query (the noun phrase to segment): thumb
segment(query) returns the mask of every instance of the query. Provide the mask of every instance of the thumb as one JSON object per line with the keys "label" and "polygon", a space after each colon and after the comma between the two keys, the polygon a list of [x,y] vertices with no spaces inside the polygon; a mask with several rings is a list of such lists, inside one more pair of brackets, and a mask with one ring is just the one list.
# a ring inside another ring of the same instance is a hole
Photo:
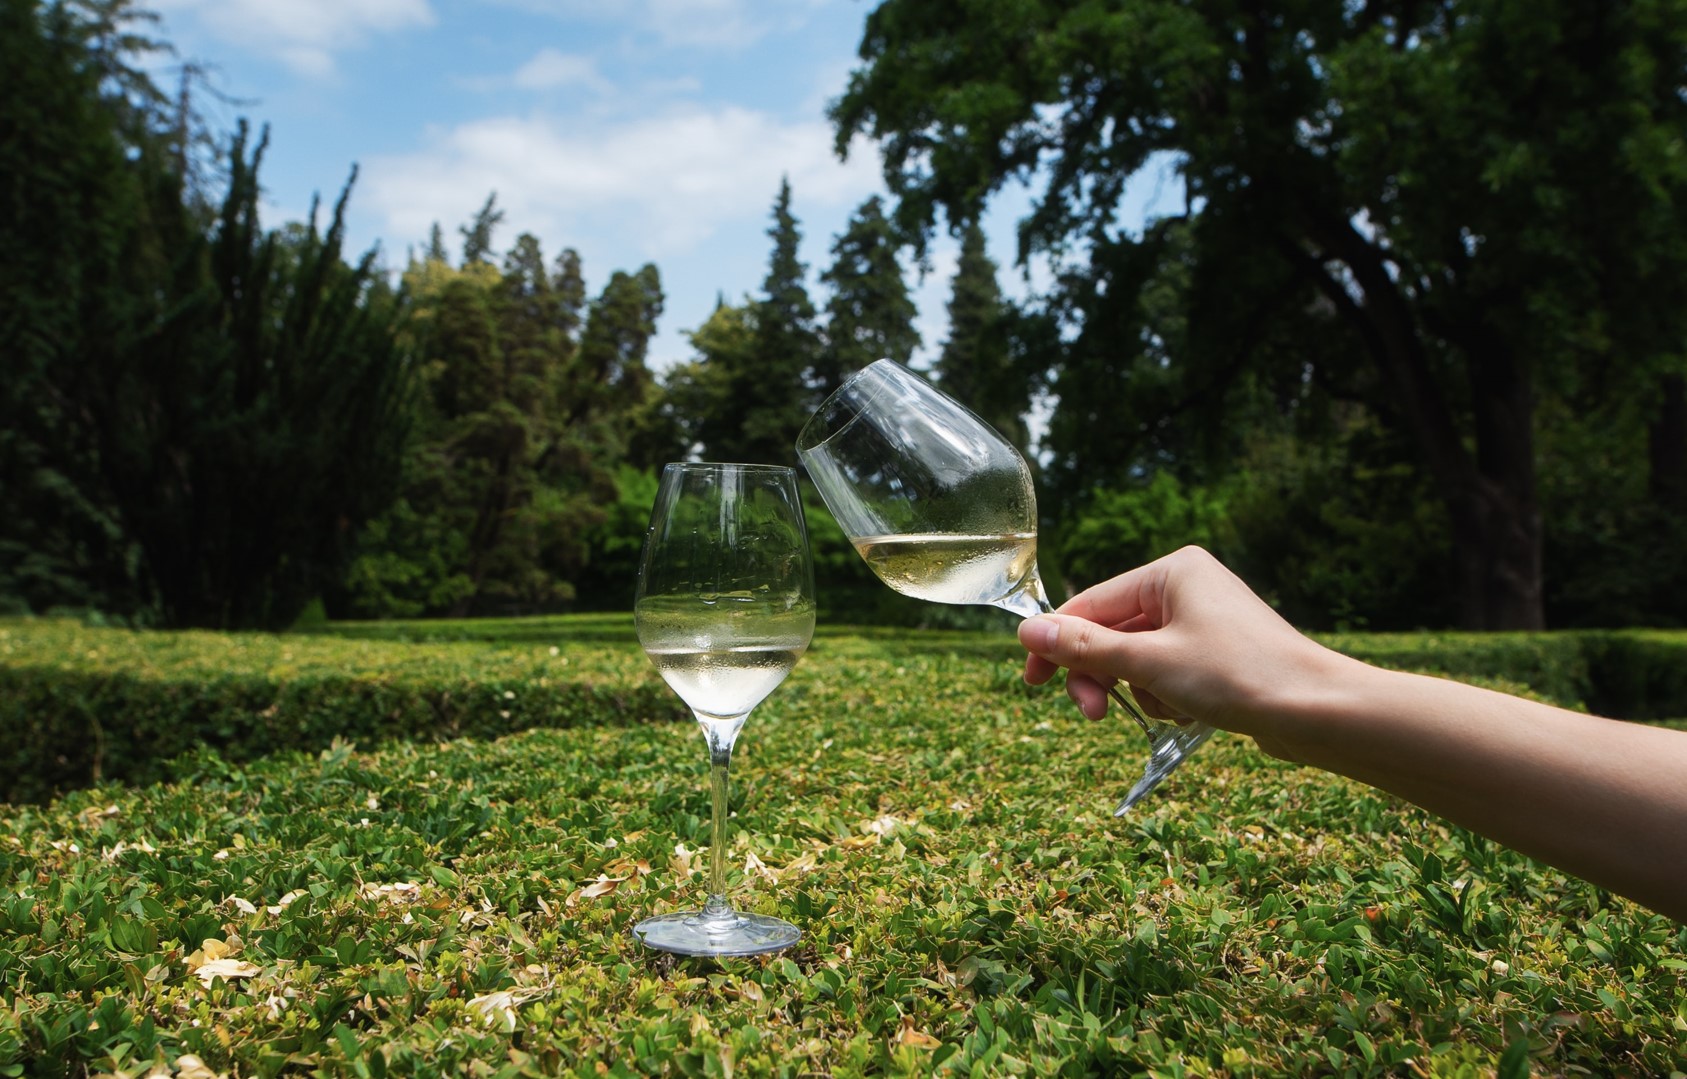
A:
{"label": "thumb", "polygon": [[1027,651],[1058,666],[1082,673],[1129,680],[1131,663],[1130,634],[1117,631],[1080,617],[1057,614],[1037,615],[1021,623],[1018,629],[1018,638]]}

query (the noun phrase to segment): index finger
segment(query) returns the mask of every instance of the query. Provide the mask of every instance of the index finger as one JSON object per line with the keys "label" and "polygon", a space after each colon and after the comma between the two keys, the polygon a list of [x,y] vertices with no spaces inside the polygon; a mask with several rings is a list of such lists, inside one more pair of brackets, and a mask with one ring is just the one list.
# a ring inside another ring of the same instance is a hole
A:
{"label": "index finger", "polygon": [[1033,653],[1028,653],[1026,659],[1023,678],[1026,683],[1032,685],[1040,685],[1049,680],[1059,669],[1057,664]]}
{"label": "index finger", "polygon": [[1163,559],[1133,569],[1086,589],[1070,599],[1059,608],[1059,613],[1077,616],[1102,625],[1128,630],[1155,628],[1161,624],[1165,578]]}

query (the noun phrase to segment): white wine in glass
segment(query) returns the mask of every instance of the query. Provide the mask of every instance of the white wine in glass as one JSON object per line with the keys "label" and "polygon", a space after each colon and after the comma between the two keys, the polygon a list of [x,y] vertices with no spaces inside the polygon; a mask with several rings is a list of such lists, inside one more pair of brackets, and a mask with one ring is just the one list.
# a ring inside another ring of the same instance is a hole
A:
{"label": "white wine in glass", "polygon": [[709,755],[711,807],[709,894],[702,909],[649,917],[634,926],[635,937],[651,948],[688,955],[728,956],[757,954],[786,948],[800,939],[800,929],[783,919],[734,910],[725,896],[729,767],[734,744],[749,714],[783,682],[811,641],[816,617],[811,560],[793,469],[778,466],[704,463],[667,465],[663,472],[644,548],[635,604],[635,621],[641,646],[669,686],[690,707],[703,732]]}
{"label": "white wine in glass", "polygon": [[1030,531],[987,535],[932,534],[869,536],[854,540],[855,549],[885,584],[906,595],[931,602],[960,605],[991,604],[1020,591],[1036,566],[1036,534]]}
{"label": "white wine in glass", "polygon": [[[986,422],[909,370],[890,360],[879,360],[853,375],[822,404],[798,437],[797,452],[821,496],[861,556],[885,584],[911,597],[939,603],[994,605],[1023,617],[1052,612],[1036,564],[1037,511],[1031,472],[1020,453]],[[1111,698],[1142,728],[1150,750],[1144,773],[1114,811],[1121,815],[1157,785],[1213,733],[1201,723],[1180,724],[1150,720],[1128,696],[1114,689]]]}

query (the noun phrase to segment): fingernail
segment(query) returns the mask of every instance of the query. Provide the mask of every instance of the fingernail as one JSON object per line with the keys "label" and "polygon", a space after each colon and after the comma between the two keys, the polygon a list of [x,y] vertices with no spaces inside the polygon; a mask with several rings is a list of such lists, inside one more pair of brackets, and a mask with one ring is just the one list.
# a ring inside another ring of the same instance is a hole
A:
{"label": "fingernail", "polygon": [[1056,620],[1040,617],[1034,617],[1022,623],[1019,632],[1020,641],[1029,651],[1041,653],[1053,649],[1057,643],[1059,634],[1059,624]]}

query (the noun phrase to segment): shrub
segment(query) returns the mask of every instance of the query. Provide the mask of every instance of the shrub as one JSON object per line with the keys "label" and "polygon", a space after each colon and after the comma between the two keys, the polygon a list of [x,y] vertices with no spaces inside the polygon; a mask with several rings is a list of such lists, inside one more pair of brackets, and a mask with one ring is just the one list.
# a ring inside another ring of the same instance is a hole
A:
{"label": "shrub", "polygon": [[[1338,651],[1376,665],[1405,670],[1432,672],[1459,678],[1497,678],[1530,687],[1545,698],[1566,707],[1585,708],[1591,689],[1585,638],[1573,633],[1520,633],[1427,632],[1318,634],[1317,639]],[[1687,635],[1683,635],[1677,645],[1687,658]],[[1682,712],[1687,715],[1687,699]]]}
{"label": "shrub", "polygon": [[0,754],[0,797],[13,801],[43,799],[62,790],[104,780],[149,782],[168,774],[168,760],[205,746],[236,762],[280,751],[319,749],[338,737],[367,742],[494,736],[534,726],[572,726],[671,719],[684,713],[635,648],[573,643],[516,649],[464,642],[414,648],[392,643],[323,637],[198,633],[144,633],[48,621],[0,623],[0,724],[11,734]]}

